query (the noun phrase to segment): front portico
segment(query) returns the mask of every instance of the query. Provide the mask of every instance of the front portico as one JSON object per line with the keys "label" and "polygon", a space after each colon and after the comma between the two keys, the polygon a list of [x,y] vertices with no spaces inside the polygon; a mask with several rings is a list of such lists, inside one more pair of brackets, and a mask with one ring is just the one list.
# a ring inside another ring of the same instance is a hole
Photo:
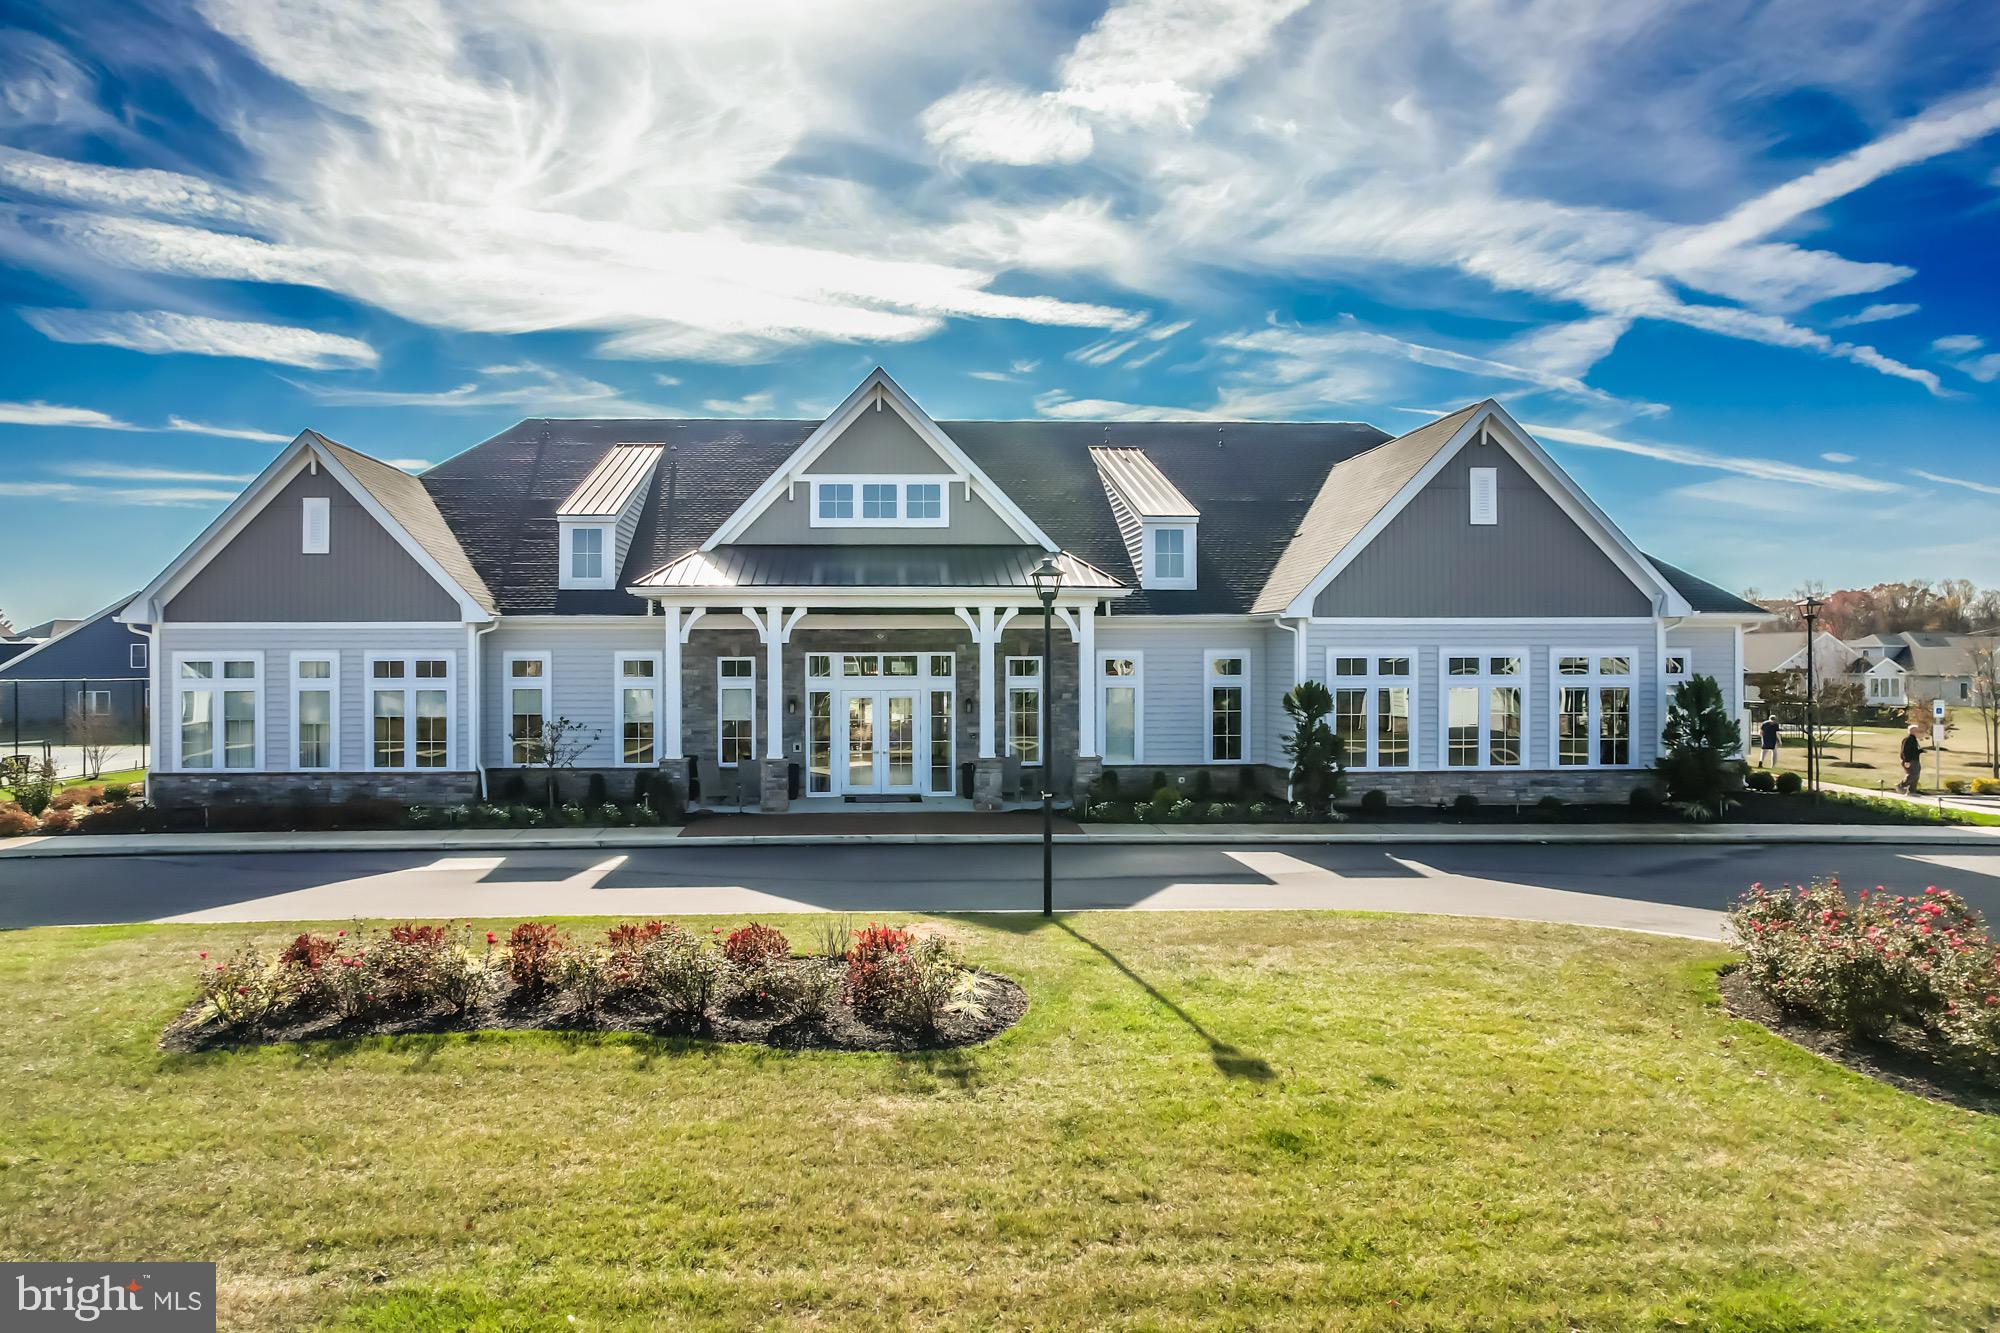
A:
{"label": "front portico", "polygon": [[1029,575],[1046,553],[1033,547],[926,548],[901,554],[883,547],[736,548],[689,554],[630,589],[655,604],[663,631],[662,770],[672,784],[708,804],[721,792],[743,805],[746,772],[754,770],[756,802],[769,812],[803,801],[941,798],[960,793],[962,766],[972,765],[975,808],[999,809],[1012,767],[1073,785],[1096,774],[1094,691],[1077,688],[1094,656],[1100,606],[1128,590],[1087,562],[1060,554],[1052,679],[1042,679],[1041,606]]}

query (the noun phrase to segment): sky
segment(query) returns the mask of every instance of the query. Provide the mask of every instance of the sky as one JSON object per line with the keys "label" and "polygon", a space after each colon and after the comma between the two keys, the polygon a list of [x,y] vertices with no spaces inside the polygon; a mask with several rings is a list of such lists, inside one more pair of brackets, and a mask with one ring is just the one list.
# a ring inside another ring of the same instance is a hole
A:
{"label": "sky", "polygon": [[1365,420],[1397,435],[1463,403],[1497,397],[1643,548],[1736,590],[1954,577],[2000,584],[2000,12],[1982,3],[1369,0],[1114,0],[1109,5],[980,0],[731,0],[730,4],[253,0],[0,0],[0,566],[0,608],[17,624],[92,611],[146,583],[302,427],[417,470],[530,416],[821,416],[880,363],[936,418]]}

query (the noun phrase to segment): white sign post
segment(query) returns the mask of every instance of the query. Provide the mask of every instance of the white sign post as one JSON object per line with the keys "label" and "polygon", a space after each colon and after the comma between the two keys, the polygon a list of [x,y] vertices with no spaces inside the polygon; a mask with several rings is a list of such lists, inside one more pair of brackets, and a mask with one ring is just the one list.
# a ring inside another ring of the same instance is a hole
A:
{"label": "white sign post", "polygon": [[1944,790],[1941,769],[1945,735],[1946,704],[1941,700],[1933,700],[1933,717],[1932,736],[1935,760],[1934,765],[1935,780],[1941,803]]}

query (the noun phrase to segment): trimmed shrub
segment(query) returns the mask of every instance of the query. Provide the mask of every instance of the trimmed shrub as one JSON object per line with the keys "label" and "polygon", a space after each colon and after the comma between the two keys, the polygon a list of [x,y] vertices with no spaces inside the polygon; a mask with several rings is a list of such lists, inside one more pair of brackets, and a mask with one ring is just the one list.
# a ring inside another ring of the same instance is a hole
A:
{"label": "trimmed shrub", "polygon": [[1387,811],[1390,803],[1387,793],[1380,789],[1371,789],[1363,793],[1360,802],[1360,808],[1365,814],[1380,815]]}
{"label": "trimmed shrub", "polygon": [[1538,817],[1545,821],[1556,822],[1563,819],[1565,812],[1565,803],[1558,797],[1552,794],[1540,797],[1535,806]]}
{"label": "trimmed shrub", "polygon": [[669,1015],[685,1023],[702,1023],[722,981],[727,964],[720,953],[709,941],[698,939],[676,925],[669,925],[638,949],[639,989]]}
{"label": "trimmed shrub", "polygon": [[1156,795],[1161,789],[1172,788],[1178,797],[1178,789],[1169,780],[1164,770],[1155,769],[1151,775],[1149,787]]}
{"label": "trimmed shrub", "polygon": [[10,802],[0,803],[0,837],[22,836],[35,833],[38,827],[36,819],[17,804]]}
{"label": "trimmed shrub", "polygon": [[661,817],[651,806],[644,804],[636,804],[629,810],[629,818],[632,826],[649,827],[660,825]]}
{"label": "trimmed shrub", "polygon": [[1163,807],[1170,807],[1182,799],[1181,790],[1170,784],[1163,783],[1156,786],[1151,797],[1151,805]]}
{"label": "trimmed shrub", "polygon": [[1952,777],[1944,780],[1943,787],[1946,792],[1952,794],[1965,794],[1969,789],[1969,783],[1967,779],[1960,777]]}
{"label": "trimmed shrub", "polygon": [[123,782],[115,782],[104,785],[104,801],[109,804],[121,804],[129,800],[131,793],[131,785]]}
{"label": "trimmed shrub", "polygon": [[1118,801],[1120,794],[1119,784],[1116,774],[1102,770],[1090,785],[1089,794],[1092,804],[1108,804]]}
{"label": "trimmed shrub", "polygon": [[9,780],[15,803],[30,815],[39,817],[50,805],[55,794],[58,777],[57,770],[52,762],[45,760],[31,767],[30,772]]}
{"label": "trimmed shrub", "polygon": [[88,820],[88,831],[94,834],[111,834],[136,832],[147,826],[149,812],[135,803],[108,803],[93,811]]}
{"label": "trimmed shrub", "polygon": [[1776,790],[1776,776],[1768,769],[1755,769],[1746,774],[1745,784],[1750,790],[1768,793]]}
{"label": "trimmed shrub", "polygon": [[655,770],[642,768],[635,772],[631,802],[635,806],[648,806]]}
{"label": "trimmed shrub", "polygon": [[1461,817],[1465,817],[1475,814],[1480,807],[1480,800],[1477,795],[1469,792],[1462,792],[1453,799],[1451,806],[1453,813]]}
{"label": "trimmed shrub", "polygon": [[548,814],[543,808],[522,804],[517,804],[509,807],[508,815],[509,823],[515,827],[532,828],[539,827],[547,822]]}
{"label": "trimmed shrub", "polygon": [[549,990],[558,983],[561,955],[568,950],[567,938],[553,926],[538,922],[523,922],[516,925],[508,936],[505,964],[509,976],[517,990],[533,995]]}
{"label": "trimmed shrub", "polygon": [[90,806],[99,803],[103,797],[104,789],[102,785],[75,785],[57,791],[52,797],[50,803],[53,808],[71,809]]}
{"label": "trimmed shrub", "polygon": [[1641,784],[1634,787],[1628,797],[1628,804],[1636,813],[1649,814],[1657,813],[1663,806],[1663,798],[1659,789],[1648,784]]}
{"label": "trimmed shrub", "polygon": [[1208,805],[1203,813],[1210,822],[1228,822],[1234,819],[1236,812],[1233,806],[1224,802],[1213,802]]}
{"label": "trimmed shrub", "polygon": [[308,933],[301,933],[278,954],[279,960],[284,965],[301,967],[309,971],[319,971],[333,956],[336,949],[335,941],[326,937]]}
{"label": "trimmed shrub", "polygon": [[39,824],[40,831],[45,834],[62,834],[70,832],[75,829],[78,823],[78,818],[73,807],[66,805],[51,805],[42,813]]}
{"label": "trimmed shrub", "polygon": [[1983,795],[2000,795],[2000,779],[1992,778],[1978,778],[1973,781],[1972,790],[1974,794]]}
{"label": "trimmed shrub", "polygon": [[1803,787],[1803,780],[1800,774],[1790,771],[1778,773],[1775,782],[1775,789],[1778,794],[1785,795],[1795,795],[1800,793]]}
{"label": "trimmed shrub", "polygon": [[594,816],[596,822],[608,826],[618,826],[626,823],[626,812],[614,803],[607,802],[595,807]]}
{"label": "trimmed shrub", "polygon": [[209,964],[205,952],[201,978],[201,999],[207,1009],[225,1024],[239,1028],[259,1028],[267,1025],[293,1006],[298,996],[293,976],[273,958],[266,956],[248,943],[226,961]]}
{"label": "trimmed shrub", "polygon": [[921,1035],[935,1034],[949,1014],[978,1008],[972,977],[950,946],[938,936],[920,937],[889,961],[884,976],[886,987],[879,1004],[880,1018],[891,1027]]}
{"label": "trimmed shrub", "polygon": [[845,982],[844,970],[839,960],[825,957],[791,958],[766,976],[764,987],[772,1007],[789,1021],[801,1023],[822,1023],[839,1003]]}
{"label": "trimmed shrub", "polygon": [[910,931],[871,923],[854,933],[846,955],[846,991],[848,1002],[858,1010],[877,1009],[885,1000],[890,984],[888,973],[894,962],[907,952],[912,942]]}
{"label": "trimmed shrub", "polygon": [[510,806],[525,803],[526,784],[524,775],[517,770],[508,774],[498,788],[498,795],[501,802]]}
{"label": "trimmed shrub", "polygon": [[607,784],[603,774],[594,772],[588,775],[584,805],[593,809],[601,807],[608,803],[609,799]]}
{"label": "trimmed shrub", "polygon": [[587,822],[587,812],[583,806],[572,803],[560,805],[558,822],[563,825],[572,826],[580,825]]}
{"label": "trimmed shrub", "polygon": [[784,934],[775,928],[753,923],[731,932],[722,943],[722,954],[733,967],[746,974],[759,976],[791,956],[790,944]]}
{"label": "trimmed shrub", "polygon": [[1188,798],[1202,805],[1212,801],[1214,797],[1214,779],[1212,773],[1205,768],[1196,772]]}

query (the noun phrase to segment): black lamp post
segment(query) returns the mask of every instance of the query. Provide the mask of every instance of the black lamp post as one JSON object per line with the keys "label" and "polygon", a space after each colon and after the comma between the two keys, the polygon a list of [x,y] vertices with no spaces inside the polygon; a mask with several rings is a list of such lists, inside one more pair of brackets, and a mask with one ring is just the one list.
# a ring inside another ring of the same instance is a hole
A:
{"label": "black lamp post", "polygon": [[1814,800],[1820,799],[1818,749],[1816,742],[1816,677],[1814,647],[1816,622],[1824,602],[1809,592],[1798,604],[1805,626],[1806,640],[1806,705],[1807,782]]}
{"label": "black lamp post", "polygon": [[1053,827],[1052,754],[1049,700],[1053,690],[1052,653],[1053,604],[1061,585],[1061,573],[1054,555],[1048,555],[1036,566],[1030,576],[1043,607],[1043,646],[1040,690],[1037,695],[1040,711],[1040,755],[1042,772],[1043,854],[1043,916],[1050,917],[1053,911]]}

